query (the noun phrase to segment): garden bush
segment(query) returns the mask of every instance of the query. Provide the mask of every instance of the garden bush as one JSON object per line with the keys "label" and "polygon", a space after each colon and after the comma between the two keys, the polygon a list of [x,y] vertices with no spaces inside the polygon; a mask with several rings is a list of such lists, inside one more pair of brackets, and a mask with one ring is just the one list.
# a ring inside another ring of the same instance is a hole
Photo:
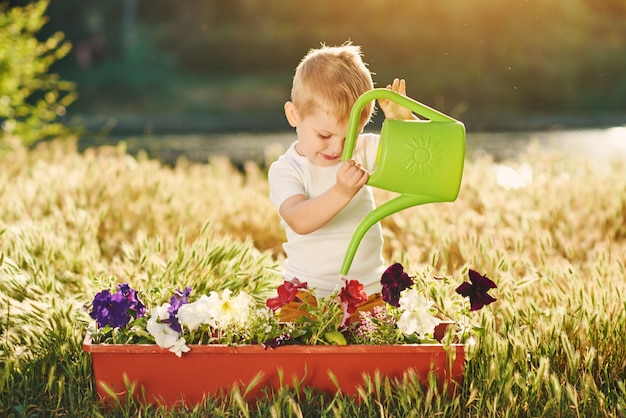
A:
{"label": "garden bush", "polygon": [[58,32],[41,41],[36,37],[47,20],[45,12],[50,0],[40,0],[21,7],[10,7],[7,2],[0,3],[0,71],[3,75],[0,79],[0,149],[10,147],[11,141],[6,138],[17,138],[28,145],[43,139],[70,135],[70,131],[66,126],[55,121],[66,114],[67,107],[76,99],[76,87],[74,83],[62,80],[57,74],[50,72],[50,66],[68,54],[71,49],[71,44],[64,40],[64,33]]}

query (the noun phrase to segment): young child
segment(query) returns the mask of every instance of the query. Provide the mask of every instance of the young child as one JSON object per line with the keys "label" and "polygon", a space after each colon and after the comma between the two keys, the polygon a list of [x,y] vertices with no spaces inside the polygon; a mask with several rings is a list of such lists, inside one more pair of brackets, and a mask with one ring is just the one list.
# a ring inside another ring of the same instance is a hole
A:
{"label": "young child", "polygon": [[[311,50],[298,65],[294,76],[291,97],[284,107],[287,120],[297,133],[297,139],[284,154],[269,167],[270,200],[278,211],[288,240],[282,245],[287,257],[283,269],[285,280],[296,278],[308,284],[318,297],[324,297],[344,285],[339,273],[350,240],[359,222],[374,209],[375,204],[371,188],[365,184],[375,163],[378,145],[378,135],[361,133],[373,114],[373,102],[364,108],[359,121],[359,133],[352,160],[341,162],[350,111],[358,97],[373,88],[372,75],[363,61],[360,47],[348,43],[337,47],[325,47]],[[360,244],[346,279],[361,281],[367,294],[379,300],[380,280],[385,268],[382,252],[383,241],[381,227],[378,222],[367,233]],[[387,119],[410,119],[415,117],[409,110],[388,100],[380,100],[379,104]],[[396,79],[387,88],[406,95],[405,81]],[[281,319],[288,320],[283,313],[290,309],[286,306],[281,309]]]}

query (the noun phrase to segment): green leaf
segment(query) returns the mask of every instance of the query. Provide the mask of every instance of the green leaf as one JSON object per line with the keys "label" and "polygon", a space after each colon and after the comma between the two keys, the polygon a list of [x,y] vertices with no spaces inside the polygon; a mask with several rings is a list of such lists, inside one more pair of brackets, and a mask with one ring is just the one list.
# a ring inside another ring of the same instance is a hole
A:
{"label": "green leaf", "polygon": [[476,334],[480,336],[484,336],[486,332],[485,328],[484,327],[476,326],[472,326],[472,331]]}
{"label": "green leaf", "polygon": [[347,345],[347,342],[344,336],[341,332],[337,331],[329,331],[324,334],[324,336],[325,340],[334,345]]}

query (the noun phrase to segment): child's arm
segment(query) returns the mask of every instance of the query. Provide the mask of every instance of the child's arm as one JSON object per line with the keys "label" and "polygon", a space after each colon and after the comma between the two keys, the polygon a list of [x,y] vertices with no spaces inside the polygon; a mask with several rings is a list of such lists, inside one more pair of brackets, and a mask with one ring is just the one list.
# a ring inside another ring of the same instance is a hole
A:
{"label": "child's arm", "polygon": [[322,227],[347,205],[358,191],[364,186],[369,177],[369,173],[357,162],[350,160],[341,163],[337,173],[337,183],[327,191],[317,197],[309,199],[301,194],[292,196],[285,200],[280,207],[280,214],[287,224],[297,233],[302,235],[310,233]]}

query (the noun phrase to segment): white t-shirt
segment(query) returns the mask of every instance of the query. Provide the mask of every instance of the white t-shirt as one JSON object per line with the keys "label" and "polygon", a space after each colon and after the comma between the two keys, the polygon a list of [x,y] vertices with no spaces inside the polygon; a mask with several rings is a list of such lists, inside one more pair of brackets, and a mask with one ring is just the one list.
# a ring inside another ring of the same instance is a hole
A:
{"label": "white t-shirt", "polygon": [[[297,278],[308,283],[309,289],[314,289],[317,297],[324,297],[344,285],[340,273],[341,267],[348,245],[357,226],[363,218],[375,208],[374,198],[370,186],[365,185],[354,197],[349,204],[324,226],[310,234],[300,235],[293,231],[281,217],[281,223],[286,232],[287,241],[282,245],[287,257],[282,273],[286,280]],[[285,199],[301,193],[308,198],[314,198],[325,192],[336,183],[336,173],[340,164],[329,167],[315,166],[305,157],[295,151],[295,141],[286,152],[269,167],[270,202],[279,210]],[[366,234],[359,245],[347,276],[348,280],[357,280],[362,283],[368,296],[381,291],[380,279],[385,267],[382,255],[383,238],[380,223],[376,223]],[[374,168],[377,154],[379,136],[375,134],[361,134],[358,139],[353,155],[354,159],[362,163],[364,168],[371,172]]]}

